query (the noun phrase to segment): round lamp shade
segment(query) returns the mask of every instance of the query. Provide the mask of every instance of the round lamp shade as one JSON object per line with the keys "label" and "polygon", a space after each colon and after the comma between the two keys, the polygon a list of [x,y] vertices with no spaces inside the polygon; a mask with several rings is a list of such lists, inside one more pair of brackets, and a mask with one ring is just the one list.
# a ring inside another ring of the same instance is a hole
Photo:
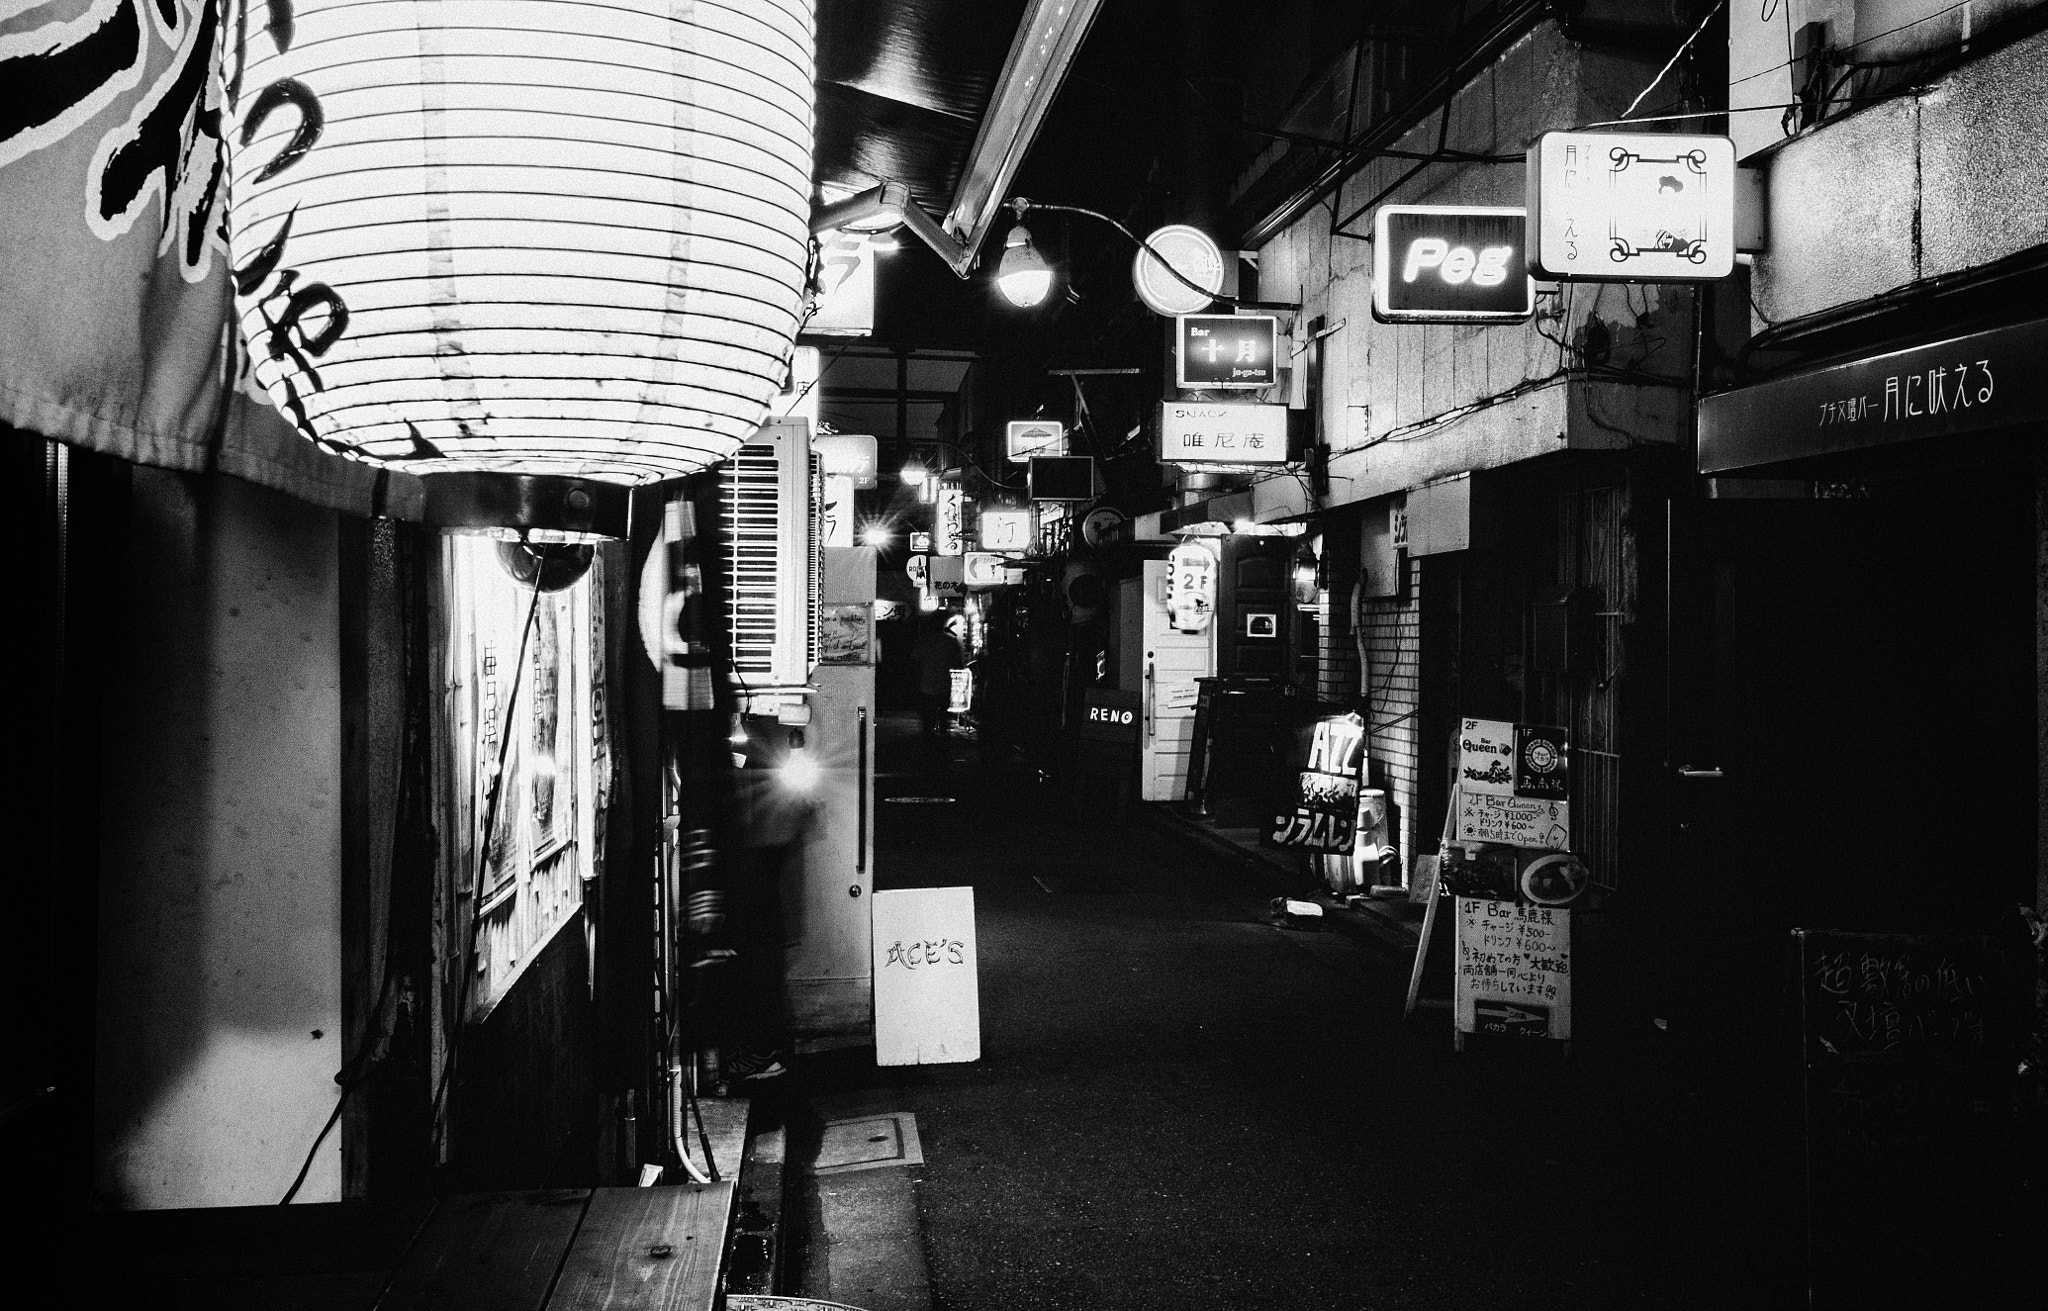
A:
{"label": "round lamp shade", "polygon": [[500,472],[634,483],[686,474],[726,458],[761,421],[788,368],[806,280],[813,131],[813,21],[810,0],[734,0],[648,7],[618,0],[299,0],[288,11],[241,0],[225,59],[232,153],[229,222],[239,317],[258,381],[302,433],[331,450],[423,474]]}

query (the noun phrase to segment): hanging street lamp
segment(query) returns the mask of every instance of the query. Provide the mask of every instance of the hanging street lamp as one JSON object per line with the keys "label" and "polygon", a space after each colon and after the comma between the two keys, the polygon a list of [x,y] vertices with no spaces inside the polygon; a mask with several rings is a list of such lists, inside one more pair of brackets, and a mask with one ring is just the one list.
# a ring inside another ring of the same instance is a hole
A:
{"label": "hanging street lamp", "polygon": [[569,536],[621,534],[629,486],[697,471],[728,457],[762,420],[789,367],[808,269],[813,130],[813,13],[807,0],[743,0],[655,8],[564,0],[305,0],[259,9],[239,0],[225,66],[231,157],[228,225],[238,314],[256,380],[304,436],[333,452],[422,475],[429,519],[445,526]]}

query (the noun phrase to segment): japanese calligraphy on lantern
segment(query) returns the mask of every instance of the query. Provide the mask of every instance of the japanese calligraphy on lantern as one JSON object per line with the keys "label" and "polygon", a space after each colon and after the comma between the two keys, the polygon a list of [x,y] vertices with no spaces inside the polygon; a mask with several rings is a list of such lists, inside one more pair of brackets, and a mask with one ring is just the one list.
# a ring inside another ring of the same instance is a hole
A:
{"label": "japanese calligraphy on lantern", "polygon": [[1489,1033],[1520,1037],[1570,1039],[1570,911],[1490,899],[1456,898],[1456,943],[1453,1006],[1455,1026],[1461,1033]]}
{"label": "japanese calligraphy on lantern", "polygon": [[1460,721],[1454,840],[1556,850],[1569,850],[1570,834],[1568,797],[1569,749],[1567,732],[1561,728],[1468,718]]}
{"label": "japanese calligraphy on lantern", "polygon": [[1162,401],[1160,420],[1160,461],[1177,463],[1275,465],[1287,462],[1287,406],[1276,404],[1213,402],[1207,403]]}
{"label": "japanese calligraphy on lantern", "polygon": [[972,887],[946,887],[876,892],[872,898],[873,981],[876,1063],[882,1066],[967,1062],[979,1059],[978,967]]}

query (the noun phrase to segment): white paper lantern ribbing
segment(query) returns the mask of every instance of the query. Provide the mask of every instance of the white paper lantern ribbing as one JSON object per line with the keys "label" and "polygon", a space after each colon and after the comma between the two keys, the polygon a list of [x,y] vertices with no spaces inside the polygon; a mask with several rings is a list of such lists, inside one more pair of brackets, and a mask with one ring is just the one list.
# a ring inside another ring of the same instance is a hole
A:
{"label": "white paper lantern ribbing", "polygon": [[226,59],[232,142],[230,233],[240,320],[258,381],[303,433],[335,450],[425,474],[495,472],[634,483],[689,473],[726,458],[760,421],[786,373],[807,273],[813,131],[813,16],[807,0],[298,0],[288,9],[241,0]]}

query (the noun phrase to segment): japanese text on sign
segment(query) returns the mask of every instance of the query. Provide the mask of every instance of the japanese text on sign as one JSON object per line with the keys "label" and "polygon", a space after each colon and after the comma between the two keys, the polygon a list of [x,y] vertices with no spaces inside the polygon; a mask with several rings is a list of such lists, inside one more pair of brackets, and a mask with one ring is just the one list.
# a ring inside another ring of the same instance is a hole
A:
{"label": "japanese text on sign", "polygon": [[1276,360],[1277,320],[1270,316],[1186,315],[1177,318],[1178,366],[1177,384],[1183,388],[1267,388],[1277,383]]}
{"label": "japanese text on sign", "polygon": [[1571,960],[1568,910],[1461,896],[1457,901],[1457,938],[1454,1009],[1457,1028],[1463,1032],[1494,1032],[1518,1036],[1569,1038]]}

